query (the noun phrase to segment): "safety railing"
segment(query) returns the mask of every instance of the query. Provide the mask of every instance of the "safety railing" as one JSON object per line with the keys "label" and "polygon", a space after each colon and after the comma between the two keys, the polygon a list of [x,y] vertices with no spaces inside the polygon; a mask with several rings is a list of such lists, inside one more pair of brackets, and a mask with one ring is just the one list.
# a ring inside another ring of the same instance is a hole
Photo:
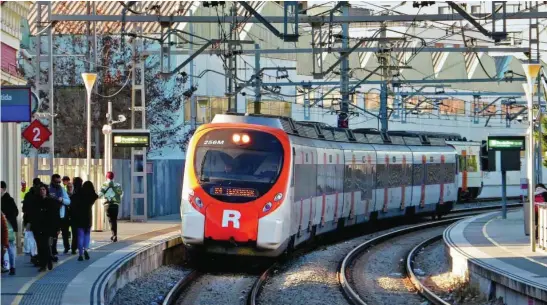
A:
{"label": "safety railing", "polygon": [[538,212],[537,223],[537,241],[538,239],[537,246],[539,248],[545,250],[547,249],[547,203],[535,203],[535,204],[538,208],[537,214]]}

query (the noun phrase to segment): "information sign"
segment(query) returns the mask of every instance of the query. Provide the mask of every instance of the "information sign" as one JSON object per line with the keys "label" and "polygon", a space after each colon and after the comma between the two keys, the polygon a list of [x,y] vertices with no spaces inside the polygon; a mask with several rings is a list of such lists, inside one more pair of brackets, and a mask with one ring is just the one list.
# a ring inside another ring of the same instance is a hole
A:
{"label": "information sign", "polygon": [[15,123],[30,122],[31,120],[31,88],[27,86],[1,86],[0,90],[1,96],[1,123],[13,122]]}
{"label": "information sign", "polygon": [[506,150],[516,150],[518,151],[525,150],[525,136],[488,136],[488,150],[497,150],[501,151]]}
{"label": "information sign", "polygon": [[113,147],[150,147],[150,132],[147,130],[117,130],[112,130]]}

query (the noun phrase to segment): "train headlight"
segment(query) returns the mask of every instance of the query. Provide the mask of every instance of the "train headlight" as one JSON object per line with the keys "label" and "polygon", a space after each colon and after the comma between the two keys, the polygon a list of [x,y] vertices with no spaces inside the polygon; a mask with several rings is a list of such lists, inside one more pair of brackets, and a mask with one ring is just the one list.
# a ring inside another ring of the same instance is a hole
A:
{"label": "train headlight", "polygon": [[282,199],[283,198],[283,194],[281,193],[277,193],[274,198],[274,201],[278,201]]}
{"label": "train headlight", "polygon": [[273,203],[269,202],[268,203],[267,202],[263,208],[263,212],[267,212],[272,208],[272,204]]}
{"label": "train headlight", "polygon": [[242,144],[246,144],[250,143],[251,139],[249,135],[245,134],[240,134],[236,133],[232,135],[232,141],[237,144],[239,145]]}
{"label": "train headlight", "polygon": [[200,198],[199,197],[195,197],[194,201],[195,203],[199,208],[203,208],[203,204]]}

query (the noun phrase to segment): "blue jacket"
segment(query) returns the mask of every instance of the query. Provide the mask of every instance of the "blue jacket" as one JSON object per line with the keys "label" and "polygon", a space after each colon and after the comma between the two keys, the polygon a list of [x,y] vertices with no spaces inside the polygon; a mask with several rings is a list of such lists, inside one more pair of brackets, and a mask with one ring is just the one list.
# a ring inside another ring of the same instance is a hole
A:
{"label": "blue jacket", "polygon": [[[60,208],[60,218],[64,218],[66,213],[66,210],[65,206],[69,206],[71,202],[69,197],[66,191],[63,187],[59,187],[59,189],[56,188],[52,185],[51,184],[49,190],[50,194],[54,194],[58,198],[62,198],[62,204]],[[58,202],[60,201],[56,200],[54,201]]]}

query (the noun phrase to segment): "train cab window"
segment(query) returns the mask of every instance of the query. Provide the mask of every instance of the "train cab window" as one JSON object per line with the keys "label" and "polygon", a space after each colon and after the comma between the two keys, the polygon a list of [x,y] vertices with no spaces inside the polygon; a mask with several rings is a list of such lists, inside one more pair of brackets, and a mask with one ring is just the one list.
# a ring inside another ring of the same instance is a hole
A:
{"label": "train cab window", "polygon": [[[252,201],[263,195],[272,188],[278,179],[283,165],[283,148],[281,143],[274,135],[264,132],[252,130],[231,129],[211,130],[200,138],[195,152],[194,163],[195,173],[201,187],[213,197],[225,202],[236,203],[244,203]],[[240,143],[243,139],[247,139],[247,143]]]}

